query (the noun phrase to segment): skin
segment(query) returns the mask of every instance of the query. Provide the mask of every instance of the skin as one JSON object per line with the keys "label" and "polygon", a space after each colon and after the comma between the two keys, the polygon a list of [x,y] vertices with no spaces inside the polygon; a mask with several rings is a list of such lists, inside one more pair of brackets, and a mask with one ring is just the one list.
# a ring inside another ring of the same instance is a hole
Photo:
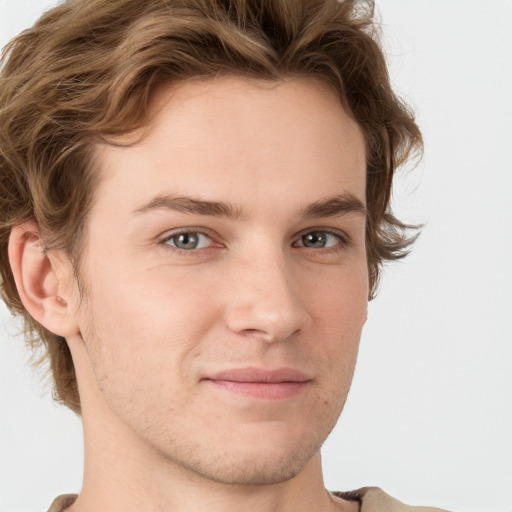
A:
{"label": "skin", "polygon": [[[321,83],[304,79],[268,83],[227,76],[213,80],[193,81],[162,89],[154,99],[151,122],[140,141],[127,147],[97,146],[96,161],[101,180],[87,225],[87,242],[80,271],[86,295],[80,302],[77,284],[65,255],[56,253],[40,256],[34,225],[14,231],[11,257],[17,278],[32,314],[55,332],[66,337],[74,358],[81,397],[85,444],[84,486],[71,511],[269,511],[358,510],[355,503],[334,498],[324,489],[319,450],[340,415],[348,393],[367,311],[368,281],[365,245],[365,156],[363,136],[331,90]],[[294,369],[306,376],[299,390],[286,397],[255,396],[222,386],[212,376],[231,368]],[[216,209],[190,200],[223,203]],[[190,244],[179,250],[180,240]]]}

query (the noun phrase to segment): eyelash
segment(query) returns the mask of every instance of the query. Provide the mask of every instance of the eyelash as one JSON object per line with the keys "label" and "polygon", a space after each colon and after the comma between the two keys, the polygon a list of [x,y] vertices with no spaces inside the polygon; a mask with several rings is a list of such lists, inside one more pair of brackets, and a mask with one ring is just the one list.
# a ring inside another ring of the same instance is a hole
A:
{"label": "eyelash", "polygon": [[[310,228],[298,234],[298,235],[292,246],[306,249],[310,249],[314,251],[321,251],[325,254],[333,253],[341,251],[349,247],[352,243],[349,236],[342,231],[332,229],[320,228]],[[171,251],[180,256],[195,256],[200,252],[204,252],[214,248],[210,247],[186,250],[171,246],[168,242],[172,239],[181,235],[188,234],[194,234],[206,236],[213,242],[214,238],[211,233],[200,229],[188,228],[168,234],[157,243],[165,250]],[[340,242],[332,247],[314,249],[303,245],[296,245],[305,236],[313,233],[320,233],[336,237]]]}
{"label": "eyelash", "polygon": [[161,240],[160,239],[159,245],[165,250],[171,251],[175,254],[182,256],[192,256],[196,255],[200,252],[202,253],[214,248],[210,247],[196,249],[186,250],[171,246],[168,242],[174,238],[187,234],[193,234],[202,235],[207,237],[213,241],[213,237],[212,234],[204,230],[191,228],[188,228],[171,233],[166,236]]}
{"label": "eyelash", "polygon": [[309,228],[298,235],[297,240],[301,240],[306,235],[314,233],[320,233],[333,236],[338,239],[339,243],[331,247],[315,249],[302,246],[297,246],[295,241],[293,245],[297,247],[303,247],[306,249],[310,249],[320,251],[320,250],[324,253],[333,253],[338,252],[345,249],[351,245],[351,241],[348,235],[342,231],[332,229],[322,228]]}

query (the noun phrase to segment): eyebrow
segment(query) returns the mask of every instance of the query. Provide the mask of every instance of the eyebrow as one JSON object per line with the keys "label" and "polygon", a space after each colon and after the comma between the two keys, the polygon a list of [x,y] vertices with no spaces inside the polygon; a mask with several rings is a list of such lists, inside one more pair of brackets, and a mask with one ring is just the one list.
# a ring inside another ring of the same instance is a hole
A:
{"label": "eyebrow", "polygon": [[181,196],[159,195],[146,204],[134,211],[133,214],[137,215],[156,210],[172,210],[180,212],[209,216],[225,217],[236,220],[240,220],[246,218],[242,210],[228,203],[216,201],[205,200],[189,196]]}
{"label": "eyebrow", "polygon": [[309,219],[331,217],[339,216],[350,213],[356,213],[365,216],[368,214],[368,210],[362,201],[354,195],[350,193],[344,193],[319,200],[309,205],[301,211],[301,217]]}
{"label": "eyebrow", "polygon": [[[186,213],[209,216],[224,217],[235,220],[245,220],[249,217],[241,208],[225,202],[205,200],[190,196],[158,195],[148,203],[135,210],[132,214],[137,215],[157,210],[171,210]],[[354,195],[349,193],[345,193],[321,199],[309,205],[301,210],[299,214],[300,218],[310,219],[341,216],[350,213],[356,213],[367,216],[367,209],[361,200]]]}

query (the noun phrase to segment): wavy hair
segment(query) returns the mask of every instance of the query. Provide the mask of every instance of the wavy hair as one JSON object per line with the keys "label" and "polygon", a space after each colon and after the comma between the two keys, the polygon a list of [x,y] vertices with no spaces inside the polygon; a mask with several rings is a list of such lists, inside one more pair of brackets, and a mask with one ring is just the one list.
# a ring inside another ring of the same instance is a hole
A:
{"label": "wavy hair", "polygon": [[389,209],[394,171],[422,148],[421,136],[411,111],[392,91],[371,1],[334,0],[68,0],[48,11],[31,27],[12,40],[3,51],[0,78],[0,268],[4,301],[13,313],[23,316],[27,340],[33,348],[42,347],[51,365],[55,398],[79,414],[80,402],[72,358],[64,339],[48,331],[28,314],[19,297],[8,260],[8,240],[12,226],[34,219],[42,231],[46,250],[64,249],[79,270],[81,249],[86,242],[84,228],[99,178],[92,165],[93,147],[99,141],[108,141],[141,127],[148,121],[148,109],[155,91],[160,85],[197,77],[204,78],[233,74],[241,77],[275,80],[291,77],[310,77],[323,81],[335,91],[348,113],[357,121],[365,137],[367,158],[366,194],[368,213],[366,238],[371,299],[375,292],[383,262],[403,258],[415,237],[415,228],[399,221]]}

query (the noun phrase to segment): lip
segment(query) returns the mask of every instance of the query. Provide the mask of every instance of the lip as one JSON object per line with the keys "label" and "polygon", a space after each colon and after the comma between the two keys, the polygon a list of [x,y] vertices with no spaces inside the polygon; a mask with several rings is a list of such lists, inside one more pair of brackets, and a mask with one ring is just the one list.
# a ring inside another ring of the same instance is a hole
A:
{"label": "lip", "polygon": [[239,382],[279,383],[286,382],[301,382],[310,381],[309,377],[297,369],[291,368],[267,369],[255,367],[240,368],[225,370],[206,377],[207,380],[217,380]]}
{"label": "lip", "polygon": [[299,370],[291,368],[267,369],[251,367],[225,370],[208,376],[203,379],[204,381],[218,389],[256,399],[271,400],[281,400],[291,398],[299,394],[308,387],[311,379]]}

